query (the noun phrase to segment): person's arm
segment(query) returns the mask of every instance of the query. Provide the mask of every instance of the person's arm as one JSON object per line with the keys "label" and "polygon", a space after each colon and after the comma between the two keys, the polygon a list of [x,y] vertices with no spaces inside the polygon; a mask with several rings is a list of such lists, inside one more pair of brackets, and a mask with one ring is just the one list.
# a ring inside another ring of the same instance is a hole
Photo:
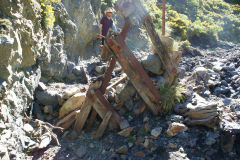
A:
{"label": "person's arm", "polygon": [[99,27],[99,36],[97,37],[101,38],[102,32],[102,30],[103,24],[100,24]]}

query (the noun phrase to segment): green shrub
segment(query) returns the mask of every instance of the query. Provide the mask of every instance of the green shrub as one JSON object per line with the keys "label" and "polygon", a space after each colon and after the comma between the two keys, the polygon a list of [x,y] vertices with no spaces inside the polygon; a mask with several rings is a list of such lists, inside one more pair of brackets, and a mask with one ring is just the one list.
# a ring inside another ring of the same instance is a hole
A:
{"label": "green shrub", "polygon": [[42,12],[42,22],[45,28],[50,29],[52,29],[54,25],[55,20],[54,11],[54,7],[52,7],[52,3],[56,2],[60,3],[60,0],[40,0],[41,4]]}
{"label": "green shrub", "polygon": [[231,41],[240,43],[240,27],[239,23],[240,11],[240,5],[232,5],[221,0],[213,0],[209,1],[201,0],[168,0],[170,10],[167,10],[168,16],[168,23],[172,28],[171,36],[176,39],[181,41],[188,40],[192,43],[202,43],[209,44],[209,42],[216,42],[217,39]]}
{"label": "green shrub", "polygon": [[169,10],[168,13],[168,22],[167,22],[172,28],[171,36],[174,38],[179,37],[180,37],[181,40],[186,40],[187,38],[187,30],[188,26],[192,23],[191,22],[186,15],[178,13],[178,12],[173,10]]}
{"label": "green shrub", "polygon": [[166,86],[162,86],[160,89],[161,100],[160,104],[163,108],[166,113],[170,113],[173,109],[173,107],[176,101],[179,103],[181,103],[185,100],[185,96],[184,98],[183,93],[185,90],[182,86],[178,85],[179,86],[172,86],[170,87]]}

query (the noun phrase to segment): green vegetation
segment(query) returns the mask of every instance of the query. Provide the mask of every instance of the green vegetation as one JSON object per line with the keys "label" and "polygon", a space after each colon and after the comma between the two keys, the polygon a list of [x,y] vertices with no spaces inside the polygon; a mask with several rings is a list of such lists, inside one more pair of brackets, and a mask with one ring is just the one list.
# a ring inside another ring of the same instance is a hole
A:
{"label": "green vegetation", "polygon": [[144,128],[141,128],[140,130],[140,134],[143,136],[149,135],[148,134],[150,131]]}
{"label": "green vegetation", "polygon": [[174,87],[176,86],[166,87],[168,86],[162,86],[160,89],[161,100],[160,104],[163,108],[166,113],[170,113],[173,109],[173,107],[176,101],[179,103],[182,103],[185,99],[184,95],[183,97],[184,88],[182,86],[178,85],[179,86]]}
{"label": "green vegetation", "polygon": [[45,28],[48,29],[52,29],[54,25],[55,20],[54,11],[54,7],[52,7],[52,3],[57,2],[61,2],[58,0],[40,0],[41,4],[42,12],[42,20],[44,21],[42,21]]}
{"label": "green vegetation", "polygon": [[188,40],[192,43],[201,43],[210,44],[215,43],[217,39],[239,43],[240,41],[240,18],[239,20],[240,12],[240,5],[232,5],[221,0],[213,0],[209,1],[199,0],[169,0],[167,13],[168,17],[168,24],[172,29],[171,36],[178,40]]}
{"label": "green vegetation", "polygon": [[134,136],[129,136],[128,138],[128,142],[133,143],[136,139],[136,137]]}

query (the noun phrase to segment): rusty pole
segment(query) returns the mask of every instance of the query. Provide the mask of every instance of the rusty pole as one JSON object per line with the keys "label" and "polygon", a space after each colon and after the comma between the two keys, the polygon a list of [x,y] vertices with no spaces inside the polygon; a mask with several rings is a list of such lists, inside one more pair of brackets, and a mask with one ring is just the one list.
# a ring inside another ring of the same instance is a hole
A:
{"label": "rusty pole", "polygon": [[166,3],[165,5],[165,0],[163,0],[162,5],[163,5],[162,12],[163,12],[162,15],[162,36],[165,36],[165,22],[166,24],[165,19],[165,11],[166,7],[165,9]]}

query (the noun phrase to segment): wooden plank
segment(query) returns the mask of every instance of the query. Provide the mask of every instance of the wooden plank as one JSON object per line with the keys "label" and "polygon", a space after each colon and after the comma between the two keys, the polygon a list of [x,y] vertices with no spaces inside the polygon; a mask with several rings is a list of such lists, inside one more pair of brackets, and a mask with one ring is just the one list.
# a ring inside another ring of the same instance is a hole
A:
{"label": "wooden plank", "polygon": [[136,59],[136,57],[134,60],[134,56],[126,45],[124,41],[120,39],[115,40],[111,39],[106,39],[106,42],[108,45],[113,51],[124,71],[128,76],[130,79],[132,83],[137,90],[140,95],[152,111],[154,115],[156,115],[163,109],[161,109],[159,104],[160,100],[160,95],[154,86],[152,82],[145,71]]}
{"label": "wooden plank", "polygon": [[102,122],[99,127],[96,133],[95,138],[99,138],[102,137],[103,134],[105,130],[106,129],[110,119],[112,115],[112,112],[110,111],[108,111],[104,117]]}
{"label": "wooden plank", "polygon": [[57,127],[61,127],[65,129],[67,129],[75,122],[77,114],[81,113],[80,112],[80,109],[78,109],[72,112],[62,119],[56,124]]}
{"label": "wooden plank", "polygon": [[91,97],[93,96],[88,93],[86,98],[83,104],[80,112],[77,116],[76,121],[74,126],[74,130],[78,131],[79,133],[83,128],[85,123],[92,108],[92,100]]}
{"label": "wooden plank", "polygon": [[101,102],[102,106],[103,106],[108,110],[112,111],[113,115],[113,120],[117,122],[117,124],[121,124],[119,123],[123,120],[122,119],[118,114],[107,100],[103,95],[100,90],[96,90],[95,94],[99,101]]}
{"label": "wooden plank", "polygon": [[92,127],[96,119],[97,113],[95,109],[93,107],[90,118],[88,121],[88,122],[87,126],[86,131],[90,131],[90,130]]}
{"label": "wooden plank", "polygon": [[110,80],[111,80],[111,76],[113,71],[116,64],[116,58],[114,57],[112,57],[111,62],[110,60],[109,66],[106,72],[105,73],[104,80],[100,89],[100,90],[104,95],[105,93],[105,92]]}

